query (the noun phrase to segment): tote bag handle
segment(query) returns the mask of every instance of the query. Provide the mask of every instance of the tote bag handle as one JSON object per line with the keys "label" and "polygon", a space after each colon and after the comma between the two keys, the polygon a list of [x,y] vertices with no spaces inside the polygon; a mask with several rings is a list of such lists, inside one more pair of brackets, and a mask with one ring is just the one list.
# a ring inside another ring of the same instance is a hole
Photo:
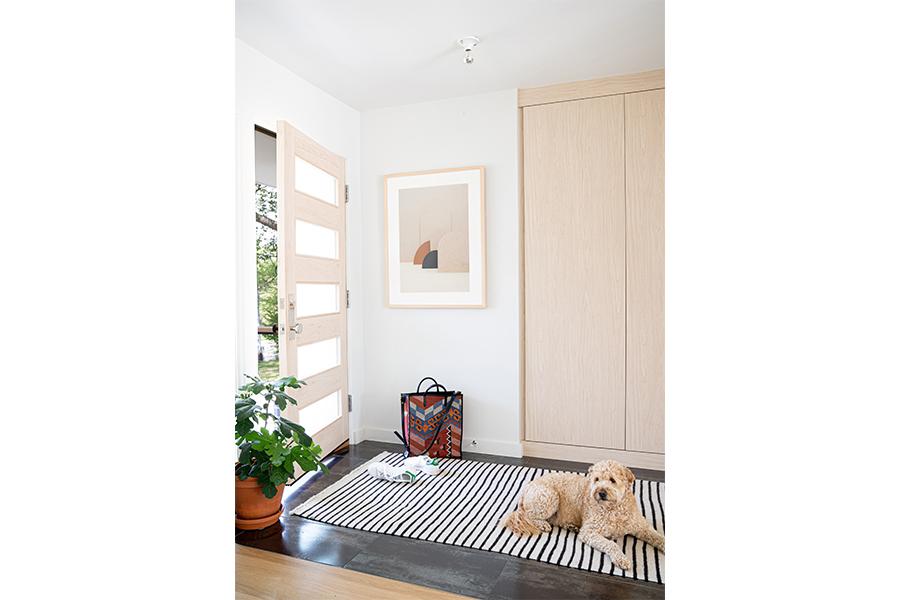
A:
{"label": "tote bag handle", "polygon": [[426,381],[431,380],[433,383],[433,385],[429,386],[426,391],[426,394],[433,388],[437,387],[438,391],[442,390],[446,392],[446,388],[442,385],[437,382],[434,378],[430,377],[426,377],[421,380],[417,386],[416,393],[418,396],[421,392],[421,385]]}

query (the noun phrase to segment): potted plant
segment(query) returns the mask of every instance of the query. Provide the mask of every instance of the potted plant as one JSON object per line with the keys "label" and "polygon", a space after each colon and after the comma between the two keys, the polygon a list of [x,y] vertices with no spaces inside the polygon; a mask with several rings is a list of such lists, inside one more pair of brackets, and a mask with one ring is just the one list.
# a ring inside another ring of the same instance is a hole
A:
{"label": "potted plant", "polygon": [[285,484],[293,481],[297,465],[304,472],[319,470],[329,472],[320,458],[322,450],[305,431],[303,427],[285,418],[283,414],[288,404],[296,405],[297,401],[286,392],[287,388],[298,389],[305,383],[291,376],[263,382],[260,378],[248,376],[249,382],[240,387],[235,399],[235,439],[240,453],[235,467],[236,483],[236,526],[241,529],[261,529],[277,521],[283,510],[281,502]]}

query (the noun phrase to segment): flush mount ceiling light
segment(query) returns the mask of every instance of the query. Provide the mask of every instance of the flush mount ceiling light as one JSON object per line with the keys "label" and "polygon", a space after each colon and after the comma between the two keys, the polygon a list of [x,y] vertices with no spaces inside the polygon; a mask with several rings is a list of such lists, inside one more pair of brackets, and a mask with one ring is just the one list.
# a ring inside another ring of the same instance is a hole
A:
{"label": "flush mount ceiling light", "polygon": [[465,64],[472,64],[474,61],[474,57],[472,51],[480,42],[479,38],[475,36],[466,36],[457,40],[458,45],[464,49],[465,53],[464,60]]}

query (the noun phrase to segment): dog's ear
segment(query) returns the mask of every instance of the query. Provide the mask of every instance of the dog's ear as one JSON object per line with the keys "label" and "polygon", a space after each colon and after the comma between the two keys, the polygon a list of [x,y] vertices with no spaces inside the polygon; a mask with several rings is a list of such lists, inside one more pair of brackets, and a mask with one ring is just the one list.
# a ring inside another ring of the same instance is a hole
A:
{"label": "dog's ear", "polygon": [[623,467],[628,483],[630,484],[634,483],[635,479],[635,475],[633,473],[629,468],[625,467]]}
{"label": "dog's ear", "polygon": [[590,478],[595,475],[599,476],[603,472],[606,467],[605,463],[601,461],[597,463],[592,464],[588,469],[587,473]]}

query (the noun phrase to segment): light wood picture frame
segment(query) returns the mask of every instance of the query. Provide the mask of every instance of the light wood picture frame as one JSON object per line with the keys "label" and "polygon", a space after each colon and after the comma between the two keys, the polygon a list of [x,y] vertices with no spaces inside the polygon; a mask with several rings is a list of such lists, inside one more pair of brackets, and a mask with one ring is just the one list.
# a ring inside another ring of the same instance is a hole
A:
{"label": "light wood picture frame", "polygon": [[485,308],[486,301],[485,167],[474,166],[384,175],[385,295],[386,306],[393,308]]}

